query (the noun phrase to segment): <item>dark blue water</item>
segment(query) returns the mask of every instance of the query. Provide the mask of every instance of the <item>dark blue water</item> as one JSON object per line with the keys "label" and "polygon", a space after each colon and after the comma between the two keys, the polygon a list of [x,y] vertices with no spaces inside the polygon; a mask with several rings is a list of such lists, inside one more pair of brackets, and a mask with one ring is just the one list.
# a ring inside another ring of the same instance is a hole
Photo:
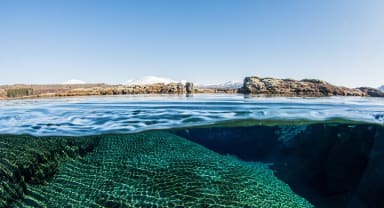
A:
{"label": "dark blue water", "polygon": [[0,102],[0,207],[384,207],[384,142],[384,100],[377,98],[339,97],[321,98],[308,98],[246,97],[239,95],[196,95],[191,97],[177,96],[139,96],[84,97],[4,101]]}

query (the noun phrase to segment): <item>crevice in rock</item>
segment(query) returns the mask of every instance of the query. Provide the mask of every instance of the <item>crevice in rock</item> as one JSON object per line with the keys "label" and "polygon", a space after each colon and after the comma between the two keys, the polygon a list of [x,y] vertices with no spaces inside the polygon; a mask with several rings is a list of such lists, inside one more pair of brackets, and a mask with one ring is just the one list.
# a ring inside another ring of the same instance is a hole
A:
{"label": "crevice in rock", "polygon": [[247,161],[259,161],[267,163],[271,163],[277,177],[286,182],[298,194],[304,197],[318,207],[357,207],[383,207],[384,183],[384,126],[369,124],[319,124],[308,125],[235,127],[196,128],[177,130],[176,134],[189,139],[222,154],[230,154]]}

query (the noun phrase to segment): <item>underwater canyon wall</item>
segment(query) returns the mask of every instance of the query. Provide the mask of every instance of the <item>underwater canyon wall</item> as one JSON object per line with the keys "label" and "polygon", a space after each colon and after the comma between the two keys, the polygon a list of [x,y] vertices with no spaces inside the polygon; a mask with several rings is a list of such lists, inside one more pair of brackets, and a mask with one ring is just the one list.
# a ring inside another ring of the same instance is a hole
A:
{"label": "underwater canyon wall", "polygon": [[200,144],[218,153],[232,155],[246,161],[259,161],[272,164],[271,168],[275,170],[275,175],[287,183],[298,194],[303,196],[317,207],[384,207],[384,161],[384,126],[369,124],[325,124],[321,124],[239,127],[190,128],[176,131],[177,134]]}

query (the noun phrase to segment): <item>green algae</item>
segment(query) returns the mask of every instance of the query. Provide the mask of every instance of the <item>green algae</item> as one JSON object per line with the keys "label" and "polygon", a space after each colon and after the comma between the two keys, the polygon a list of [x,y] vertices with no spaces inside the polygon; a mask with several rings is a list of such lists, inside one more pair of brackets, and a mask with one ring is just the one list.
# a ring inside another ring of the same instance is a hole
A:
{"label": "green algae", "polygon": [[243,162],[233,157],[221,155],[209,150],[202,146],[170,133],[162,132],[147,132],[128,135],[102,135],[98,147],[85,157],[63,163],[54,178],[44,185],[27,185],[26,195],[23,200],[14,203],[12,207],[24,207],[28,206],[39,207],[269,207],[313,207],[309,202],[294,193],[287,184],[277,179],[267,166],[254,163]]}
{"label": "green algae", "polygon": [[41,184],[45,183],[57,173],[59,164],[67,158],[73,158],[84,155],[87,152],[91,151],[93,147],[97,145],[98,138],[92,137],[84,137],[80,138],[68,137],[35,137],[24,135],[14,136],[16,135],[0,135],[0,207],[7,207],[13,201],[22,198],[27,189],[27,184]]}

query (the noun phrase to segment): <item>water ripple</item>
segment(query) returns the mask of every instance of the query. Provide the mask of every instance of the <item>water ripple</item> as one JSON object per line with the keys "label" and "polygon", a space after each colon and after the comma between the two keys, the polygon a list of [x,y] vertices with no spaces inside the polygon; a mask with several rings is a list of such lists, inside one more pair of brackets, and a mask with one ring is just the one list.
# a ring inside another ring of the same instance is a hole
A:
{"label": "water ripple", "polygon": [[321,98],[248,98],[237,95],[226,96],[220,95],[196,95],[192,97],[172,96],[125,96],[103,97],[81,97],[53,99],[22,100],[0,101],[0,134],[62,135],[80,136],[85,135],[107,133],[126,133],[154,129],[176,128],[200,125],[216,124],[221,122],[252,121],[260,122],[273,120],[278,121],[296,121],[301,120],[312,121],[343,120],[384,124],[384,99],[374,98],[341,97]]}

